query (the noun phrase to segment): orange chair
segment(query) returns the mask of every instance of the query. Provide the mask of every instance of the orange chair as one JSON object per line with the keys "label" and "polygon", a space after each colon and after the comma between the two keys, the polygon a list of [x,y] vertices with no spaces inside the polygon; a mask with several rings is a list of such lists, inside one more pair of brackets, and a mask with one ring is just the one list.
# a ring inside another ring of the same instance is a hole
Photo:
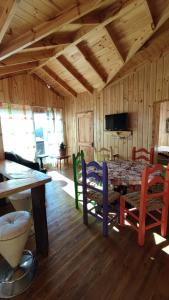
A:
{"label": "orange chair", "polygon": [[[169,200],[169,164],[165,170],[162,165],[158,164],[153,167],[146,167],[143,173],[141,187],[141,191],[127,194],[120,197],[120,223],[123,227],[125,222],[125,215],[129,215],[127,220],[132,227],[137,230],[138,234],[138,243],[140,246],[144,245],[145,235],[145,231],[152,228],[157,226],[161,226],[161,235],[164,236],[166,235],[167,227],[168,212]],[[126,202],[130,204],[130,208],[126,208]]]}
{"label": "orange chair", "polygon": [[[132,160],[144,160],[151,163],[152,165],[154,161],[154,147],[151,147],[150,152],[146,149],[145,148],[141,148],[137,150],[136,151],[136,147],[133,147],[132,152]],[[137,153],[141,154],[137,156]]]}

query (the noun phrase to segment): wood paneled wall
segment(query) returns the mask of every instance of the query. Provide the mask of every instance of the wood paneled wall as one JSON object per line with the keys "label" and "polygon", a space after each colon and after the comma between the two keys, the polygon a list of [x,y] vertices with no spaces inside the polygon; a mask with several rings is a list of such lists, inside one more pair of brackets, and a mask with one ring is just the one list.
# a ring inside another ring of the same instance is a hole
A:
{"label": "wood paneled wall", "polygon": [[[67,141],[70,148],[70,153],[77,151],[76,144],[76,113],[81,112],[90,111],[94,111],[94,143],[96,148],[107,147],[112,146],[114,153],[118,152],[122,158],[131,158],[131,150],[133,146],[150,148],[152,144],[152,133],[155,120],[155,116],[153,119],[153,103],[156,102],[169,99],[169,54],[166,54],[159,59],[152,62],[147,63],[139,68],[134,72],[129,74],[122,79],[114,83],[102,91],[91,96],[87,94],[80,95],[76,98],[65,98],[65,110]],[[115,138],[109,133],[108,135],[104,130],[104,115],[112,113],[119,113],[121,112],[129,112],[131,122],[132,136],[126,139]]]}
{"label": "wood paneled wall", "polygon": [[0,80],[0,102],[7,102],[21,104],[27,104],[32,106],[55,107],[64,107],[64,99],[56,95],[52,90],[47,88],[47,85],[42,83],[39,79],[33,76],[26,74],[22,75],[19,75]]}

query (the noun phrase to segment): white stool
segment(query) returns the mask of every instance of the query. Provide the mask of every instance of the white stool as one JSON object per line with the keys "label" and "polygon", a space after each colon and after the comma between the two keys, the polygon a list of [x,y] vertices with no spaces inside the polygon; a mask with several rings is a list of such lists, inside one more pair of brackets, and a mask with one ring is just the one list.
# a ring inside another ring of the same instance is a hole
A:
{"label": "white stool", "polygon": [[31,212],[32,210],[32,203],[31,190],[29,189],[27,190],[10,195],[8,198],[10,201],[12,205],[16,211],[21,210],[27,211]]}
{"label": "white stool", "polygon": [[35,268],[36,266],[34,258],[30,251],[25,251],[23,256],[22,256],[25,245],[30,231],[31,225],[31,217],[29,213],[25,211],[18,211],[16,212],[8,213],[0,218],[0,253],[3,257],[8,263],[2,261],[0,268],[0,298],[8,298],[13,297],[23,292],[31,283],[35,273]]}

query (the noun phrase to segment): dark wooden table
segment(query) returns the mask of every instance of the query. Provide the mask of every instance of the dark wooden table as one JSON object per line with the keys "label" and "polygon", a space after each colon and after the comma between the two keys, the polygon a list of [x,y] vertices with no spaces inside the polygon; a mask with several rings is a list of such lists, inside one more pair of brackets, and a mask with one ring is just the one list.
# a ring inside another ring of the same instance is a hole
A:
{"label": "dark wooden table", "polygon": [[57,161],[57,167],[58,169],[60,163],[60,171],[61,169],[61,162],[63,159],[64,163],[66,159],[67,165],[69,165],[69,161],[68,160],[70,156],[71,155],[65,155],[63,156],[58,156],[56,157]]}
{"label": "dark wooden table", "polygon": [[29,168],[14,162],[6,160],[2,160],[0,163],[0,174],[4,175],[8,180],[0,183],[0,199],[7,197],[12,194],[26,190],[31,188],[32,198],[32,206],[34,223],[36,244],[36,252],[44,256],[48,256],[48,235],[47,222],[45,200],[45,184],[51,181],[51,177],[50,177],[43,173]]}

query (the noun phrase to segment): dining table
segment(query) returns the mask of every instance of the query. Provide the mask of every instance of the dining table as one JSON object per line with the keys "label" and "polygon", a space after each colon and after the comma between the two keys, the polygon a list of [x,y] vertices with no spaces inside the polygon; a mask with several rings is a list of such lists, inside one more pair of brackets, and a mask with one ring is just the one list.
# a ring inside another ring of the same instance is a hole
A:
{"label": "dining table", "polygon": [[139,188],[141,184],[142,175],[144,170],[147,166],[151,167],[153,165],[145,161],[119,160],[115,160],[117,161],[107,161],[108,171],[109,182],[113,184],[115,186],[123,186],[136,188],[137,187]]}
{"label": "dining table", "polygon": [[3,177],[8,179],[0,183],[0,199],[2,199],[16,193],[29,189],[31,189],[32,201],[32,209],[34,224],[35,231],[36,249],[37,254],[40,254],[44,256],[48,256],[48,249],[49,245],[48,240],[48,233],[46,212],[45,193],[45,184],[51,181],[51,177],[43,173],[24,166],[15,162],[7,160],[0,160],[0,173]]}

